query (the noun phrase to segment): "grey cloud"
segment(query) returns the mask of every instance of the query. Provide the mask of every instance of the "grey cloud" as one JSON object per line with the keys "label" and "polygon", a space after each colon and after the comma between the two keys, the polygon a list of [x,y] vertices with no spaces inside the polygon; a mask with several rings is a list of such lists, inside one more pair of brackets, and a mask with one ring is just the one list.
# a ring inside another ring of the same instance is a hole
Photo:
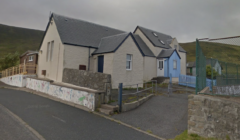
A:
{"label": "grey cloud", "polygon": [[1,0],[0,5],[0,23],[21,27],[45,30],[48,20],[49,12],[51,11],[60,14],[93,22],[126,31],[133,31],[137,25],[139,25],[165,33],[177,38],[179,42],[184,42],[193,41],[197,38],[212,37],[212,38],[239,35],[240,23],[240,0],[234,0],[229,1],[223,0],[200,0],[202,1],[193,0],[119,0],[63,0]]}

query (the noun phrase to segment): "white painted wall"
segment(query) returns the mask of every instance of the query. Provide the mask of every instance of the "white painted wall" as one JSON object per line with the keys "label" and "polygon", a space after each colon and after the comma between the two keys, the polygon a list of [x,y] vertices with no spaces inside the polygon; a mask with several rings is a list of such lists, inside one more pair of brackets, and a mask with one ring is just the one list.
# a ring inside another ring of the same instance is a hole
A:
{"label": "white painted wall", "polygon": [[[126,85],[141,83],[143,82],[143,57],[141,53],[136,45],[133,40],[131,36],[130,35],[118,49],[115,53],[113,58],[112,73],[112,87],[114,88],[118,88],[119,83],[123,83]],[[126,55],[128,54],[132,54],[132,70],[126,70]]]}
{"label": "white painted wall", "polygon": [[157,67],[156,62],[157,64],[157,59],[154,57],[146,57],[145,55],[144,59],[144,63],[143,66],[144,70],[143,79],[144,81],[148,81],[152,79],[153,77],[157,77]]}
{"label": "white painted wall", "polygon": [[[40,50],[38,57],[38,69],[37,71],[38,77],[42,78],[46,78],[61,82],[62,81],[63,65],[63,60],[64,44],[63,46],[55,24],[54,20],[52,20],[52,24],[50,24],[42,43],[42,45],[40,48],[41,52]],[[52,42],[50,41],[54,41],[54,47],[52,61],[48,61],[47,63],[47,46],[48,42]],[[43,76],[42,74],[42,70],[46,70],[46,76]]]}
{"label": "white painted wall", "polygon": [[98,56],[102,55],[104,56],[104,60],[103,73],[110,74],[112,74],[113,68],[113,61],[114,53],[106,53],[104,54],[95,55],[92,57],[93,61],[93,66],[94,64],[93,68],[93,72],[98,72]]}
{"label": "white painted wall", "polygon": [[[65,48],[64,53],[64,60],[63,65],[64,63],[64,68],[79,69],[79,65],[86,65],[86,70],[88,70],[88,63],[89,59],[88,61],[89,55],[89,48],[85,47],[69,45],[67,45],[65,43],[64,48]],[[90,56],[91,54],[95,49],[91,48],[90,49]],[[90,61],[90,71],[91,69],[91,59]]]}
{"label": "white painted wall", "polygon": [[64,100],[81,105],[86,107],[94,111],[95,107],[95,94],[84,91],[77,90],[69,88],[59,86],[50,84],[50,82],[39,80],[28,78],[27,77],[26,87],[33,90],[42,92],[60,99]]}

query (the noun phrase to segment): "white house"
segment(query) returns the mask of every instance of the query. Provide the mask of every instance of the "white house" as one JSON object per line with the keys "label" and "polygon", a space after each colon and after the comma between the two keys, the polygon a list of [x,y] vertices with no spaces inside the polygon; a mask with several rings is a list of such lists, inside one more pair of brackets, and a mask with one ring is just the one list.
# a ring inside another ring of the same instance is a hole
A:
{"label": "white house", "polygon": [[[159,61],[168,60],[174,56],[181,61],[181,65],[174,60],[165,64],[173,66],[183,74],[186,74],[186,53],[178,43],[176,39],[170,36],[144,28],[139,26],[135,29],[134,33],[126,32],[116,29],[81,20],[59,15],[53,13],[50,18],[42,41],[39,50],[38,66],[39,65],[37,74],[39,78],[47,78],[55,81],[62,82],[62,77],[64,68],[77,69],[111,74],[112,80],[112,87],[116,89],[119,83],[130,84],[140,83],[144,81],[150,80],[154,77],[161,76],[167,76],[159,73]],[[170,70],[165,68],[162,62],[161,65],[161,69]],[[167,55],[165,50],[169,50]]]}

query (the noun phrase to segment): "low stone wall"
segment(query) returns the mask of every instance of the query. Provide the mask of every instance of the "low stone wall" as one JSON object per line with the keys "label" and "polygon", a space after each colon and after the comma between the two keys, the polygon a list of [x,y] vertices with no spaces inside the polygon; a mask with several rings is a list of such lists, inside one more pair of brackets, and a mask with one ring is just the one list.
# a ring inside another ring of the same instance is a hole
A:
{"label": "low stone wall", "polygon": [[27,78],[27,82],[26,87],[33,90],[45,93],[50,95],[61,99],[64,100],[81,105],[93,111],[95,110],[96,98],[98,98],[97,96],[95,99],[95,97],[97,93],[93,93],[86,91],[75,90],[75,89],[65,87],[54,85],[47,81],[40,80],[29,78]]}
{"label": "low stone wall", "polygon": [[153,96],[155,95],[151,94],[147,96],[142,98],[138,101],[137,101],[130,103],[123,103],[122,106],[122,112],[130,111],[131,110],[136,108],[145,102]]}
{"label": "low stone wall", "polygon": [[65,68],[63,72],[63,77],[62,82],[63,82],[79,86],[84,87],[86,87],[97,90],[106,90],[107,87],[111,86],[111,76],[110,74],[98,73],[98,72],[96,73],[89,71],[82,70],[72,69]]}
{"label": "low stone wall", "polygon": [[4,83],[12,86],[23,87],[27,86],[26,85],[26,78],[29,77],[36,77],[36,75],[22,75],[18,74],[20,75],[15,75],[1,78],[0,80]]}
{"label": "low stone wall", "polygon": [[226,136],[228,136],[233,140],[239,140],[240,138],[240,102],[234,101],[229,99],[217,97],[216,96],[200,95],[189,95],[188,114],[188,133],[194,133],[204,137],[214,137],[222,139],[226,139]]}

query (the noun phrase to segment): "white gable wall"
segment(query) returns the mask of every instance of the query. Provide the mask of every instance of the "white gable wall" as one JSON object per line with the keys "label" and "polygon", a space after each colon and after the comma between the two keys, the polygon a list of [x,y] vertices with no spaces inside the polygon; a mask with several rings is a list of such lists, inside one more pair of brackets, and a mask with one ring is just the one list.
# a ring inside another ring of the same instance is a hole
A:
{"label": "white gable wall", "polygon": [[[140,51],[134,42],[131,36],[129,36],[117,50],[114,54],[113,60],[112,71],[112,88],[118,88],[119,83],[123,83],[125,85],[129,85],[133,84],[142,83],[143,81],[143,57]],[[131,54],[132,56],[132,70],[126,70],[126,56],[127,54]]]}
{"label": "white gable wall", "polygon": [[[52,20],[52,24],[50,24],[42,43],[40,50],[38,61],[38,68],[37,73],[39,78],[46,78],[61,82],[62,80],[63,61],[63,56],[64,46],[62,43],[55,24],[54,20]],[[47,46],[48,42],[52,42],[50,41],[54,41],[54,46],[52,60],[53,61],[47,62]],[[42,70],[46,70],[46,76],[43,76],[42,74]],[[42,54],[41,52],[42,50]]]}

